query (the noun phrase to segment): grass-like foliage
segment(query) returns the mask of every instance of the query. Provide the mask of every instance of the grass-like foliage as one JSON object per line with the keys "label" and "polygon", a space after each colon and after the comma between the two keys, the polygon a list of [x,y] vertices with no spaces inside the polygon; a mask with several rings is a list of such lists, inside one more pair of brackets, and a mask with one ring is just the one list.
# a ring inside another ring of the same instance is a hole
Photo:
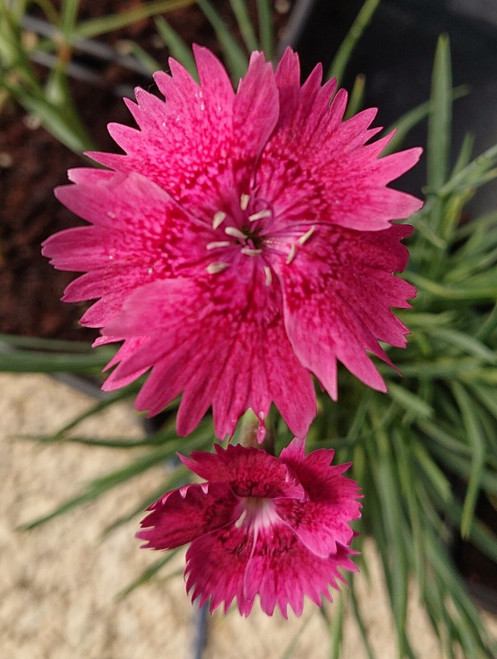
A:
{"label": "grass-like foliage", "polygon": [[[409,584],[414,582],[446,656],[484,657],[497,655],[496,643],[490,638],[454,564],[450,550],[455,533],[470,541],[485,555],[497,562],[497,535],[478,518],[478,502],[485,498],[495,507],[497,499],[497,281],[497,212],[474,218],[464,209],[479,187],[497,176],[497,146],[472,160],[470,136],[462,142],[455,165],[451,167],[451,106],[460,91],[452,90],[449,42],[441,37],[434,61],[431,99],[399,121],[398,141],[415,123],[428,117],[426,205],[411,221],[416,230],[408,242],[411,258],[405,277],[419,289],[412,309],[399,314],[412,331],[407,349],[390,351],[403,376],[380,366],[390,389],[387,395],[374,392],[341,370],[339,404],[320,397],[320,411],[308,438],[310,448],[335,446],[339,463],[353,461],[351,473],[364,490],[364,506],[358,545],[365,536],[373,536],[380,554],[397,635],[399,656],[415,657],[407,630]],[[22,25],[29,2],[15,2],[0,10],[0,87],[41,118],[46,128],[69,147],[79,152],[91,145],[73,106],[67,84],[71,50],[76,44],[144,17],[131,11],[82,24],[77,19],[78,2],[66,0],[58,13],[48,1],[38,3],[57,32],[25,48]],[[52,436],[32,439],[53,442],[82,442],[130,452],[130,464],[88,484],[87,488],[53,512],[28,526],[33,527],[90,500],[155,465],[174,460],[175,452],[210,447],[213,436],[210,420],[204,420],[186,442],[174,434],[174,403],[162,430],[138,442],[117,438],[100,440],[72,435],[82,416]],[[0,369],[12,371],[68,371],[94,375],[109,359],[109,347],[91,351],[84,345],[1,337]],[[260,48],[273,55],[273,37],[269,2],[258,0],[258,24],[251,24],[244,2],[230,1],[242,41],[237,41],[215,9],[215,2],[196,1],[211,23],[234,79],[244,74],[249,50]],[[349,590],[337,597],[330,629],[332,656],[340,656],[342,617],[348,606],[355,613],[369,656],[374,657],[352,579]],[[167,22],[163,12],[192,3],[168,1],[147,3],[147,16],[156,16],[156,27],[173,55],[189,67],[193,66],[189,49]],[[184,468],[173,464],[168,476],[145,496],[140,508],[127,511],[106,530],[132,519],[165,490],[176,486],[186,477]],[[355,40],[370,19],[378,0],[368,0],[331,70],[342,74]],[[47,84],[42,85],[34,76],[31,59],[40,50],[55,56]],[[137,392],[138,384],[100,400],[84,417]],[[131,587],[152,578],[168,558],[163,558]],[[359,107],[365,80],[358,78],[352,100]],[[282,422],[274,428],[281,446],[290,438]],[[366,578],[367,564],[359,578]]]}

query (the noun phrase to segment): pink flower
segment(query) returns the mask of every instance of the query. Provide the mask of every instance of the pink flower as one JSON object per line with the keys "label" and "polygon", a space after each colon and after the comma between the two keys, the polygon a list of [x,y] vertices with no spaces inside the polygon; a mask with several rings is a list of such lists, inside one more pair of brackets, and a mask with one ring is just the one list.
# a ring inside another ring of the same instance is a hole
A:
{"label": "pink flower", "polygon": [[171,75],[157,72],[155,80],[166,101],[137,88],[137,104],[126,101],[140,129],[110,123],[108,130],[126,154],[93,153],[93,157],[111,170],[79,169],[69,172],[73,185],[57,188],[57,198],[91,225],[61,232],[46,241],[43,250],[57,268],[85,273],[65,289],[64,301],[97,300],[81,318],[84,325],[103,328],[100,343],[125,340],[111,366],[117,366],[104,385],[108,391],[122,386],[152,369],[137,399],[137,407],[155,414],[183,391],[177,418],[178,433],[189,434],[212,405],[216,436],[231,435],[241,415],[250,407],[260,419],[260,439],[264,434],[264,420],[273,401],[294,434],[304,437],[317,410],[311,372],[335,400],[337,396],[337,359],[368,386],[385,392],[386,385],[366,351],[391,364],[378,340],[403,348],[407,329],[391,312],[391,307],[406,308],[416,289],[392,274],[404,270],[409,253],[400,242],[412,228],[391,224],[391,220],[405,218],[421,207],[420,201],[386,185],[416,164],[421,149],[413,149],[379,158],[391,136],[369,143],[380,129],[369,127],[377,111],[370,108],[345,121],[346,91],[335,92],[334,80],[321,86],[321,66],[317,66],[301,87],[298,56],[288,48],[275,72],[260,52],[253,53],[247,74],[235,92],[221,63],[206,48],[195,48],[200,85],[175,60],[170,61]]}
{"label": "pink flower", "polygon": [[330,466],[334,451],[325,449],[316,450],[305,457],[303,440],[296,439],[276,458],[259,449],[229,445],[226,450],[215,444],[216,453],[194,452],[190,459],[179,456],[186,466],[208,482],[201,484],[193,484],[167,493],[150,507],[152,511],[142,522],[142,527],[151,527],[137,533],[138,537],[148,542],[143,546],[161,550],[174,548],[192,542],[186,554],[187,591],[202,605],[210,599],[211,612],[224,602],[225,612],[236,596],[240,613],[248,616],[258,593],[262,610],[270,616],[277,605],[286,618],[287,604],[300,616],[305,595],[319,605],[323,596],[331,600],[329,586],[337,588],[337,580],[343,580],[338,568],[357,571],[349,556],[354,553],[349,546],[354,534],[349,525],[350,521],[360,517],[357,484],[342,475],[349,465]]}

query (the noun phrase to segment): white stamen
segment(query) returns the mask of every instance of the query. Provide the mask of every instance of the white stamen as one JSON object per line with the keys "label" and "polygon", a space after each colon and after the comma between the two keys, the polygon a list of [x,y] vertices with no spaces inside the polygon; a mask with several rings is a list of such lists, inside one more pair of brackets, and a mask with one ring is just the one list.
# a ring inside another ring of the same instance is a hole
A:
{"label": "white stamen", "polygon": [[149,267],[147,270],[148,275],[149,274],[152,274],[154,272],[154,268],[153,267]]}
{"label": "white stamen", "polygon": [[206,247],[207,250],[211,250],[219,248],[226,247],[230,246],[231,243],[228,241],[215,241],[207,244]]}
{"label": "white stamen", "polygon": [[115,219],[116,218],[116,214],[114,212],[110,211],[108,211],[107,214],[108,217],[112,219]]}
{"label": "white stamen", "polygon": [[230,236],[237,238],[244,241],[246,240],[246,235],[240,230],[235,227],[230,226],[225,228],[225,233]]}
{"label": "white stamen", "polygon": [[248,247],[244,247],[240,250],[242,254],[252,256],[257,255],[262,253],[261,249],[250,248]]}
{"label": "white stamen", "polygon": [[271,211],[268,209],[264,210],[262,210],[253,214],[249,215],[248,219],[251,223],[252,222],[271,216]]}
{"label": "white stamen", "polygon": [[214,215],[212,225],[214,229],[217,229],[222,223],[225,219],[226,217],[226,213],[222,211],[217,211]]}
{"label": "white stamen", "polygon": [[291,243],[290,250],[286,260],[286,264],[289,266],[294,259],[296,255],[296,247],[295,243]]}
{"label": "white stamen", "polygon": [[264,265],[265,280],[265,284],[266,286],[270,286],[272,282],[272,273],[270,267],[266,265],[265,267]]}
{"label": "white stamen", "polygon": [[246,194],[241,194],[240,201],[240,207],[242,211],[245,211],[247,209],[250,198],[250,195]]}
{"label": "white stamen", "polygon": [[220,272],[226,269],[229,265],[228,263],[222,262],[211,262],[206,268],[207,272],[210,274],[215,274]]}
{"label": "white stamen", "polygon": [[312,236],[315,231],[316,226],[312,226],[308,231],[298,238],[297,242],[301,245],[302,245]]}

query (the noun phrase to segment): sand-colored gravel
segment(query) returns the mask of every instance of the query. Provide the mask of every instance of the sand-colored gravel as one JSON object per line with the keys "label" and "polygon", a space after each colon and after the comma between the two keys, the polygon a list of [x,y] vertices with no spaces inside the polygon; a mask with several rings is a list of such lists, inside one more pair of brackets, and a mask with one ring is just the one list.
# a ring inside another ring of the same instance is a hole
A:
{"label": "sand-colored gravel", "polygon": [[[119,602],[115,596],[160,556],[155,552],[141,550],[134,536],[140,516],[103,538],[103,527],[138,504],[145,494],[160,487],[161,469],[156,469],[97,500],[29,532],[19,532],[15,528],[47,512],[68,497],[80,491],[85,482],[127,462],[130,454],[72,444],[43,445],[18,438],[23,435],[50,433],[92,404],[91,400],[66,385],[44,376],[0,374],[0,655],[4,659],[187,659],[192,657],[195,612],[186,595],[181,575],[169,580],[158,578]],[[329,638],[324,620],[311,603],[300,620],[292,615],[287,622],[279,614],[269,618],[255,610],[248,620],[231,611],[226,617],[216,612],[210,619],[208,643],[204,658],[270,659],[282,657],[295,635],[301,630],[293,657],[319,659],[329,657]],[[371,549],[372,589],[367,588],[366,580],[359,575],[359,595],[378,655],[384,659],[395,658],[395,644],[384,591],[379,580],[377,561]],[[140,418],[126,405],[114,407],[96,419],[86,420],[77,431],[80,436],[141,436]],[[442,659],[423,614],[413,599],[409,617],[420,658]],[[345,636],[344,659],[365,658],[354,621],[347,617],[344,629]],[[181,555],[172,567],[161,575],[182,568]],[[328,609],[332,617],[335,604]],[[496,619],[492,623],[497,634]]]}

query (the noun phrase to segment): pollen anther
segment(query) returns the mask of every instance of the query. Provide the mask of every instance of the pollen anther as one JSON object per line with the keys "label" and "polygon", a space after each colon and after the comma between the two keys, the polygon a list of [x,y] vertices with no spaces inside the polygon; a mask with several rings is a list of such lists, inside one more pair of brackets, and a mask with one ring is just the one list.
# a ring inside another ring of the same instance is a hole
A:
{"label": "pollen anther", "polygon": [[301,245],[302,245],[312,236],[315,231],[316,227],[315,226],[311,226],[311,228],[301,236],[298,238],[297,242]]}
{"label": "pollen anther", "polygon": [[240,199],[240,207],[243,212],[247,209],[250,198],[250,195],[246,194],[241,194]]}
{"label": "pollen anther", "polygon": [[296,247],[295,243],[291,243],[290,250],[286,260],[286,264],[289,266],[294,259],[296,255]]}
{"label": "pollen anther", "polygon": [[212,225],[214,229],[217,229],[222,223],[225,219],[226,217],[226,213],[222,211],[218,211],[214,214],[213,219],[213,221]]}
{"label": "pollen anther", "polygon": [[235,227],[229,226],[224,229],[225,233],[230,236],[237,238],[244,241],[246,240],[246,235],[240,230]]}
{"label": "pollen anther", "polygon": [[228,263],[222,262],[211,262],[206,268],[206,269],[209,274],[215,274],[221,272],[226,269],[229,265]]}
{"label": "pollen anther", "polygon": [[206,247],[207,250],[211,250],[219,248],[226,247],[230,246],[231,243],[228,241],[214,241],[207,244]]}
{"label": "pollen anther", "polygon": [[262,253],[261,249],[252,248],[248,247],[244,247],[240,250],[242,254],[252,256],[258,255]]}
{"label": "pollen anther", "polygon": [[271,269],[270,267],[266,265],[263,269],[264,269],[265,277],[265,284],[266,286],[270,286],[272,282],[272,274]]}
{"label": "pollen anther", "polygon": [[249,215],[248,219],[251,223],[252,222],[271,216],[271,212],[269,209],[265,209]]}

